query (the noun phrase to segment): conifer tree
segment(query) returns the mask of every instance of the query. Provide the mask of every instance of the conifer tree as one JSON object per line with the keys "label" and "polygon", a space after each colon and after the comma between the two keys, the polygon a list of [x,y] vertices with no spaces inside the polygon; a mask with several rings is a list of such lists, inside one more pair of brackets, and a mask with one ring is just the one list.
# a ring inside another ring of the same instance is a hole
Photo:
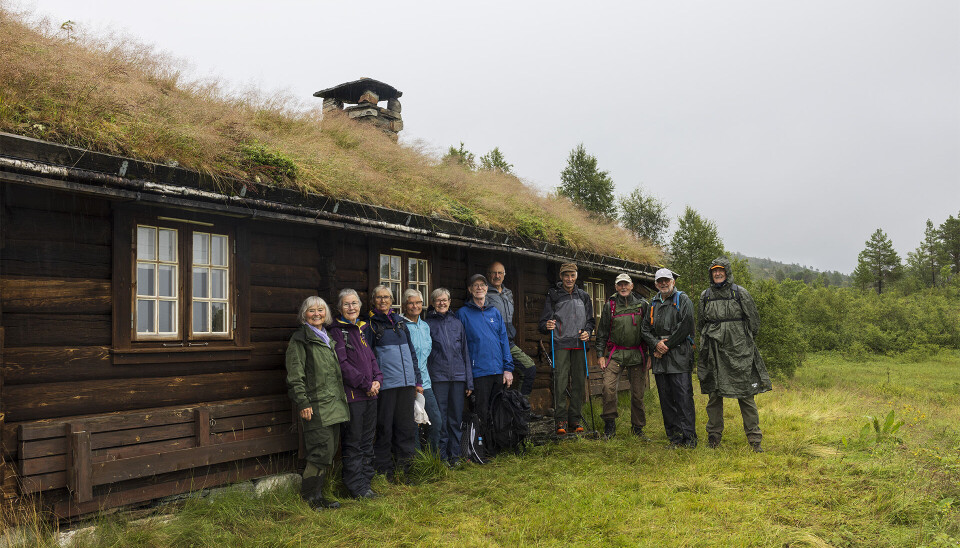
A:
{"label": "conifer tree", "polygon": [[653,195],[646,195],[641,187],[637,187],[627,196],[620,196],[619,203],[620,221],[624,227],[639,238],[645,239],[658,246],[664,247],[666,232],[670,224],[670,220],[666,213],[666,205]]}
{"label": "conifer tree", "polygon": [[690,294],[692,298],[697,299],[702,291],[709,286],[708,269],[715,258],[724,254],[724,248],[714,222],[702,217],[692,208],[687,206],[684,213],[678,220],[678,227],[671,240],[670,247],[670,269],[680,275],[676,285]]}
{"label": "conifer tree", "polygon": [[878,228],[865,243],[866,247],[858,256],[858,264],[853,273],[854,280],[864,289],[871,286],[875,287],[878,294],[882,293],[885,286],[899,277],[902,268],[900,257],[894,249],[892,243],[887,235],[882,230]]}
{"label": "conifer tree", "polygon": [[480,157],[480,165],[479,169],[490,171],[498,171],[504,173],[512,173],[512,169],[513,165],[508,163],[503,156],[498,147],[496,147],[486,154]]}
{"label": "conifer tree", "polygon": [[960,272],[960,213],[957,218],[951,215],[939,228],[938,233],[939,238],[938,255],[941,265],[949,266],[952,273],[956,274]]}
{"label": "conifer tree", "polygon": [[614,184],[607,171],[597,170],[597,158],[587,153],[582,143],[569,153],[567,165],[561,173],[561,184],[557,190],[559,195],[566,197],[582,208],[601,217],[612,219],[616,217],[616,212],[613,192]]}

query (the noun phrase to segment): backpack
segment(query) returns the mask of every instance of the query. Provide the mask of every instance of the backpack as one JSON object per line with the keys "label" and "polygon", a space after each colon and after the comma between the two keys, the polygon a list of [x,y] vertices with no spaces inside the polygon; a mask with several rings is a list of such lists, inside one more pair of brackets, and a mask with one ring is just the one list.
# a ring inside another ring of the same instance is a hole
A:
{"label": "backpack", "polygon": [[[471,409],[465,409],[461,426],[461,435],[460,448],[461,457],[477,464],[486,464],[487,460],[487,453],[484,445],[481,425],[478,414],[472,409],[473,405],[470,405]],[[468,399],[471,403],[475,400],[473,395]]]}
{"label": "backpack", "polygon": [[502,390],[493,396],[490,403],[490,413],[489,438],[493,443],[496,450],[512,449],[519,455],[524,447],[523,443],[529,432],[528,421],[530,406],[527,400],[516,390]]}
{"label": "backpack", "polygon": [[[650,308],[650,325],[653,326],[654,322],[654,310],[656,307],[658,302],[663,302],[655,299],[651,299]],[[679,309],[679,296],[684,293],[679,290],[675,290],[673,296],[672,303],[675,308]],[[688,335],[687,339],[694,348],[696,347],[694,339],[692,335]],[[737,298],[739,302],[739,292],[737,292]],[[705,291],[709,291],[709,287],[708,289]],[[702,299],[704,298],[702,294]]]}
{"label": "backpack", "polygon": [[[380,341],[386,332],[381,322],[372,321],[372,319],[368,323],[373,333],[373,346],[379,345]],[[394,323],[393,330],[398,333],[401,331],[407,332],[408,330],[405,324],[405,320]],[[409,339],[409,332],[408,337]]]}
{"label": "backpack", "polygon": [[[738,285],[731,283],[730,286],[735,296],[731,298],[713,298],[712,295],[711,287],[706,288],[701,295],[701,307],[711,300],[736,300],[737,304],[741,311],[741,317],[723,320],[719,322],[734,321],[741,321],[745,331],[748,331],[746,323],[747,319],[746,313],[744,312],[741,298],[740,289]],[[706,323],[716,323],[718,322],[708,322]]]}
{"label": "backpack", "polygon": [[607,302],[610,310],[610,320],[609,331],[610,337],[607,341],[605,350],[608,354],[607,359],[611,359],[616,351],[621,350],[639,350],[643,360],[646,356],[645,346],[642,344],[638,346],[630,347],[624,347],[615,344],[612,339],[613,335],[614,319],[618,317],[626,316],[630,316],[635,328],[637,325],[637,316],[643,314],[639,310],[632,312],[627,312],[616,315],[616,298],[618,294],[615,293],[609,297]]}

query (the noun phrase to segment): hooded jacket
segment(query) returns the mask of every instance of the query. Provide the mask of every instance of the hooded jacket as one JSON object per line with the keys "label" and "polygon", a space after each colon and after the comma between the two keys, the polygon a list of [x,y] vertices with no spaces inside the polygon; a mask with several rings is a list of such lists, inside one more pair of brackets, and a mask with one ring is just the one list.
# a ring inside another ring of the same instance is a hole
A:
{"label": "hooded jacket", "polygon": [[287,372],[286,381],[289,396],[298,411],[308,407],[312,408],[313,418],[303,423],[305,428],[311,428],[315,426],[328,426],[349,421],[349,412],[343,385],[341,370],[332,343],[328,345],[319,338],[308,325],[303,324],[291,336],[286,352],[285,366]]}
{"label": "hooded jacket", "polygon": [[376,399],[376,396],[368,396],[367,393],[372,387],[373,380],[383,384],[383,377],[374,353],[368,344],[362,332],[367,322],[358,319],[356,323],[352,323],[340,317],[329,326],[328,330],[338,358],[343,378],[343,384],[348,403]]}
{"label": "hooded jacket", "polygon": [[582,348],[582,343],[579,338],[579,331],[584,330],[591,334],[595,327],[595,319],[590,296],[580,287],[575,286],[570,294],[563,287],[562,282],[557,282],[556,286],[548,290],[547,296],[538,326],[539,331],[543,334],[549,335],[550,331],[546,329],[546,322],[555,316],[560,325],[556,329],[554,345],[558,348]]}
{"label": "hooded jacket", "polygon": [[[601,312],[601,317],[596,329],[597,357],[609,358],[626,367],[645,365],[645,351],[642,336],[642,325],[646,318],[649,305],[645,299],[631,291],[625,298],[616,293],[604,302],[604,307]],[[611,315],[611,302],[614,309]]]}
{"label": "hooded jacket", "polygon": [[706,394],[714,393],[722,397],[741,398],[772,390],[772,385],[764,363],[755,345],[755,337],[759,330],[759,315],[751,295],[746,289],[734,284],[729,260],[724,257],[719,257],[710,264],[723,266],[727,278],[722,284],[714,284],[711,276],[711,286],[701,294],[697,317],[697,329],[700,334],[700,361],[698,372],[702,392]]}
{"label": "hooded jacket", "polygon": [[513,324],[514,306],[514,297],[512,291],[502,285],[500,292],[490,284],[486,296],[485,305],[494,307],[500,312],[506,327],[508,340],[512,347],[516,336],[516,329]]}
{"label": "hooded jacket", "polygon": [[431,331],[429,324],[419,317],[417,322],[412,321],[404,316],[404,320],[415,351],[423,389],[428,390],[432,388],[431,379],[428,370],[428,362],[429,356],[432,350]]}
{"label": "hooded jacket", "polygon": [[501,374],[505,371],[513,371],[514,367],[504,322],[498,310],[491,306],[478,307],[471,298],[455,313],[464,326],[470,358],[473,378],[491,375]]}
{"label": "hooded jacket", "polygon": [[428,370],[433,382],[465,382],[468,390],[474,390],[470,353],[468,348],[467,339],[463,324],[454,312],[449,310],[442,314],[431,308],[427,313],[426,322],[430,325],[432,346],[428,361]]}
{"label": "hooded jacket", "polygon": [[415,350],[403,318],[392,311],[387,315],[378,310],[370,311],[370,319],[364,328],[364,335],[374,351],[383,376],[382,390],[411,386],[422,386]]}
{"label": "hooded jacket", "polygon": [[652,369],[655,374],[664,374],[687,373],[692,371],[694,360],[694,349],[691,341],[695,328],[693,304],[689,297],[675,288],[673,294],[665,299],[659,291],[651,300],[650,309],[643,322],[643,337],[652,354],[658,342],[664,339],[670,350],[661,358],[652,357]]}

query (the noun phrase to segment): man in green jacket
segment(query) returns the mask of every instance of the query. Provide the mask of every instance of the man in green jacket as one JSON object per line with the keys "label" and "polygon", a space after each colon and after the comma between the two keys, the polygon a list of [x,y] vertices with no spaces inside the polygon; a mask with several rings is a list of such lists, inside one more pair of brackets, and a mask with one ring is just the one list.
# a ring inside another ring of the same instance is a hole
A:
{"label": "man in green jacket", "polygon": [[670,269],[662,268],[655,273],[655,282],[659,293],[651,299],[650,310],[642,325],[644,340],[653,351],[653,370],[656,381],[666,435],[669,439],[671,448],[683,447],[696,448],[695,413],[692,382],[693,357],[694,307],[688,296],[675,288],[675,275]]}
{"label": "man in green jacket", "polygon": [[709,274],[712,285],[701,294],[697,319],[697,328],[700,334],[700,361],[698,372],[702,392],[709,395],[707,410],[708,419],[706,430],[710,447],[719,448],[724,427],[723,416],[723,398],[738,398],[747,440],[755,452],[762,452],[762,432],[759,425],[759,413],[753,396],[773,389],[764,363],[755,345],[755,337],[759,331],[759,317],[754,301],[747,290],[733,283],[730,262],[726,257],[719,257],[712,262]]}
{"label": "man in green jacket", "polygon": [[626,370],[630,386],[631,402],[631,423],[633,433],[645,441],[649,440],[643,432],[646,422],[646,418],[643,398],[647,387],[647,373],[651,359],[645,353],[640,328],[648,309],[648,302],[633,291],[634,285],[629,275],[622,273],[615,280],[616,293],[610,297],[604,305],[596,332],[597,359],[602,371],[602,417],[604,421],[604,436],[608,439],[614,437],[616,430],[618,384],[622,373]]}

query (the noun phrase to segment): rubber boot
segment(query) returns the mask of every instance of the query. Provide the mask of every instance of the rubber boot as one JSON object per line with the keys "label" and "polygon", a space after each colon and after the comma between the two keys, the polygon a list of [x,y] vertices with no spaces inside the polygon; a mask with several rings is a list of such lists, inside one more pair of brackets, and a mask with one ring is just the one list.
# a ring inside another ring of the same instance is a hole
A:
{"label": "rubber boot", "polygon": [[754,452],[760,453],[764,452],[763,448],[761,447],[761,443],[760,441],[756,441],[754,442],[750,442],[750,446],[751,446]]}
{"label": "rubber boot", "polygon": [[717,434],[708,434],[708,444],[710,448],[715,449],[719,448],[721,443],[721,436]]}
{"label": "rubber boot", "polygon": [[604,439],[610,439],[616,436],[616,424],[614,419],[604,419]]}
{"label": "rubber boot", "polygon": [[318,475],[308,478],[304,478],[301,488],[301,495],[310,506],[315,509],[333,509],[340,508],[339,502],[324,498],[323,490],[328,476],[328,471],[323,468]]}

